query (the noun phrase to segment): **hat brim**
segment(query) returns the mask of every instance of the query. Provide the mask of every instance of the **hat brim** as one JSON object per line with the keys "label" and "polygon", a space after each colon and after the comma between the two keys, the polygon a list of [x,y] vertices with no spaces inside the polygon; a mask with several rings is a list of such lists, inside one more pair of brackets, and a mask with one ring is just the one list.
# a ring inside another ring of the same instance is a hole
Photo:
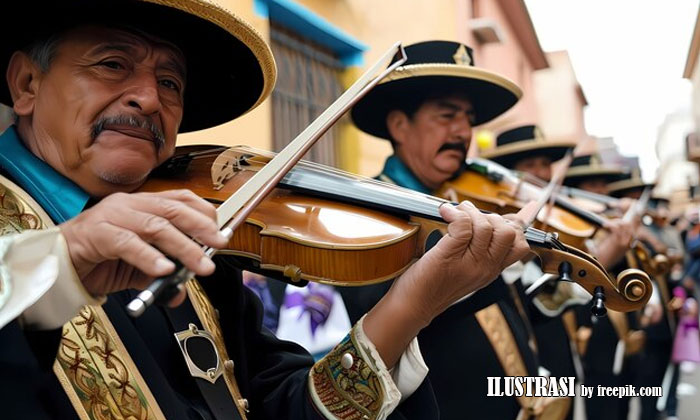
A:
{"label": "hat brim", "polygon": [[564,157],[566,153],[569,149],[574,148],[577,144],[570,142],[553,142],[537,140],[531,140],[519,141],[512,144],[508,144],[484,151],[480,153],[480,157],[494,161],[506,167],[512,167],[517,161],[534,156],[548,156],[552,161],[556,161]]}
{"label": "hat brim", "polygon": [[572,167],[567,171],[563,184],[569,186],[575,186],[584,181],[592,179],[601,179],[607,183],[612,183],[618,181],[626,172],[621,168],[613,166],[599,165],[585,165]]}
{"label": "hat brim", "polygon": [[378,138],[391,139],[386,124],[386,118],[390,111],[401,108],[401,103],[421,93],[428,93],[433,90],[448,89],[458,94],[466,95],[473,107],[475,116],[474,125],[483,124],[502,114],[513,106],[522,95],[522,91],[515,83],[504,77],[479,68],[450,64],[417,64],[400,67],[389,75],[362,98],[353,108],[351,112],[352,120],[359,129]]}
{"label": "hat brim", "polygon": [[608,193],[614,197],[620,197],[626,193],[643,190],[647,188],[654,188],[655,184],[646,183],[639,179],[629,179],[625,180],[614,182],[608,185]]}
{"label": "hat brim", "polygon": [[[128,25],[172,43],[181,49],[186,59],[187,79],[184,97],[184,114],[179,131],[186,132],[207,128],[227,122],[255,108],[270,94],[276,80],[276,67],[270,48],[262,37],[249,24],[220,6],[206,0],[75,0],[58,2],[57,1],[33,1],[10,2],[2,8],[7,18],[0,27],[0,74],[5,75],[11,53],[25,47],[40,36],[49,36],[77,25],[90,23]],[[12,101],[4,76],[0,82],[0,103],[11,105]]]}

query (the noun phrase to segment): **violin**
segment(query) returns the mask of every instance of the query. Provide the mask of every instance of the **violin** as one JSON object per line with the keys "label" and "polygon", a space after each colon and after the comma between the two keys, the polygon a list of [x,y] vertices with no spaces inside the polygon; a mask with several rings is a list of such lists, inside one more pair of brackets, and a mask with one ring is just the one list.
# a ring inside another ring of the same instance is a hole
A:
{"label": "violin", "polygon": [[[439,208],[446,200],[321,165],[301,161],[284,176],[273,190],[252,211],[232,235],[227,248],[218,252],[231,256],[245,269],[281,278],[295,285],[310,281],[342,286],[371,284],[396,278],[435,244],[446,232],[447,223],[439,216]],[[185,187],[216,205],[223,202],[270,162],[275,154],[246,147],[180,146],[173,157],[152,174],[139,191],[153,192]],[[638,270],[628,270],[612,280],[604,268],[591,256],[558,240],[556,235],[533,228],[526,228],[525,236],[533,252],[539,256],[543,271],[580,284],[594,297],[594,312],[604,313],[605,306],[618,311],[631,311],[642,307],[651,296],[652,288],[648,275]]]}
{"label": "violin", "polygon": [[[494,162],[481,158],[467,159],[460,174],[455,178],[446,182],[436,194],[457,201],[469,200],[481,208],[501,214],[512,213],[517,211],[530,201],[538,200],[542,193],[542,188],[517,175],[512,171]],[[549,209],[543,209],[538,213],[535,228],[557,232],[561,240],[577,248],[585,248],[585,241],[593,236],[598,229],[606,226],[606,219],[577,205],[559,194],[554,199],[554,206]]]}

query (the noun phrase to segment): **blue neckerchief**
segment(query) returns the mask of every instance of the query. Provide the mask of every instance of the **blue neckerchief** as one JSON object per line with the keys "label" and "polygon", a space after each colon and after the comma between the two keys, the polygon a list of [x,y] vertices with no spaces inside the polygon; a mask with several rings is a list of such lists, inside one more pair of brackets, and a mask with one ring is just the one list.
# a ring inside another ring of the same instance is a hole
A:
{"label": "blue neckerchief", "polygon": [[421,183],[415,175],[411,171],[396,155],[392,155],[386,160],[382,175],[386,176],[399,186],[423,193],[428,194],[432,194],[432,190]]}
{"label": "blue neckerchief", "polygon": [[88,194],[77,185],[31,153],[17,135],[15,127],[11,126],[4,133],[0,134],[0,167],[9,177],[34,198],[56,223],[61,223],[78,215],[84,208],[89,198]]}

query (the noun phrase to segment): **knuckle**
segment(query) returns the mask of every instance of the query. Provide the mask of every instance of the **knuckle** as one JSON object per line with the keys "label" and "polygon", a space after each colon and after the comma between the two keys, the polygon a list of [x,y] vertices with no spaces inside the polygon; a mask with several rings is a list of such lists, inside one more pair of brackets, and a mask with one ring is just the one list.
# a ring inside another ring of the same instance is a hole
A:
{"label": "knuckle", "polygon": [[111,242],[115,250],[122,251],[130,246],[136,238],[137,240],[137,235],[133,232],[129,230],[119,229],[113,236]]}
{"label": "knuckle", "polygon": [[177,201],[164,198],[158,198],[155,204],[165,218],[171,219],[178,215],[181,211],[183,205]]}
{"label": "knuckle", "polygon": [[155,215],[148,215],[143,222],[142,232],[144,236],[152,238],[163,232],[170,224],[168,220],[162,217]]}

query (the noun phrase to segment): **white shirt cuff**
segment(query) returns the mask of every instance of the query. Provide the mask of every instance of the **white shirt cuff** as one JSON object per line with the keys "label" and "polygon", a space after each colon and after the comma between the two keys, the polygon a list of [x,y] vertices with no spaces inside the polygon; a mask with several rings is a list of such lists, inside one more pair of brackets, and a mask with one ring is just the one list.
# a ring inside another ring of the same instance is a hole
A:
{"label": "white shirt cuff", "polygon": [[84,288],[73,267],[69,255],[67,246],[59,227],[43,230],[29,230],[19,234],[0,237],[0,279],[3,283],[3,293],[7,299],[0,307],[0,329],[22,314],[24,328],[42,330],[59,328],[78,313],[79,309],[86,304],[101,304],[103,300],[93,298]]}
{"label": "white shirt cuff", "polygon": [[357,341],[372,358],[379,371],[383,373],[379,375],[385,388],[387,391],[387,395],[393,397],[391,411],[397,406],[399,402],[404,400],[414,393],[423,381],[427,375],[429,370],[423,359],[419,346],[417,337],[411,341],[399,360],[393,368],[389,372],[374,345],[365,334],[363,328],[364,316],[358,323],[356,334]]}

